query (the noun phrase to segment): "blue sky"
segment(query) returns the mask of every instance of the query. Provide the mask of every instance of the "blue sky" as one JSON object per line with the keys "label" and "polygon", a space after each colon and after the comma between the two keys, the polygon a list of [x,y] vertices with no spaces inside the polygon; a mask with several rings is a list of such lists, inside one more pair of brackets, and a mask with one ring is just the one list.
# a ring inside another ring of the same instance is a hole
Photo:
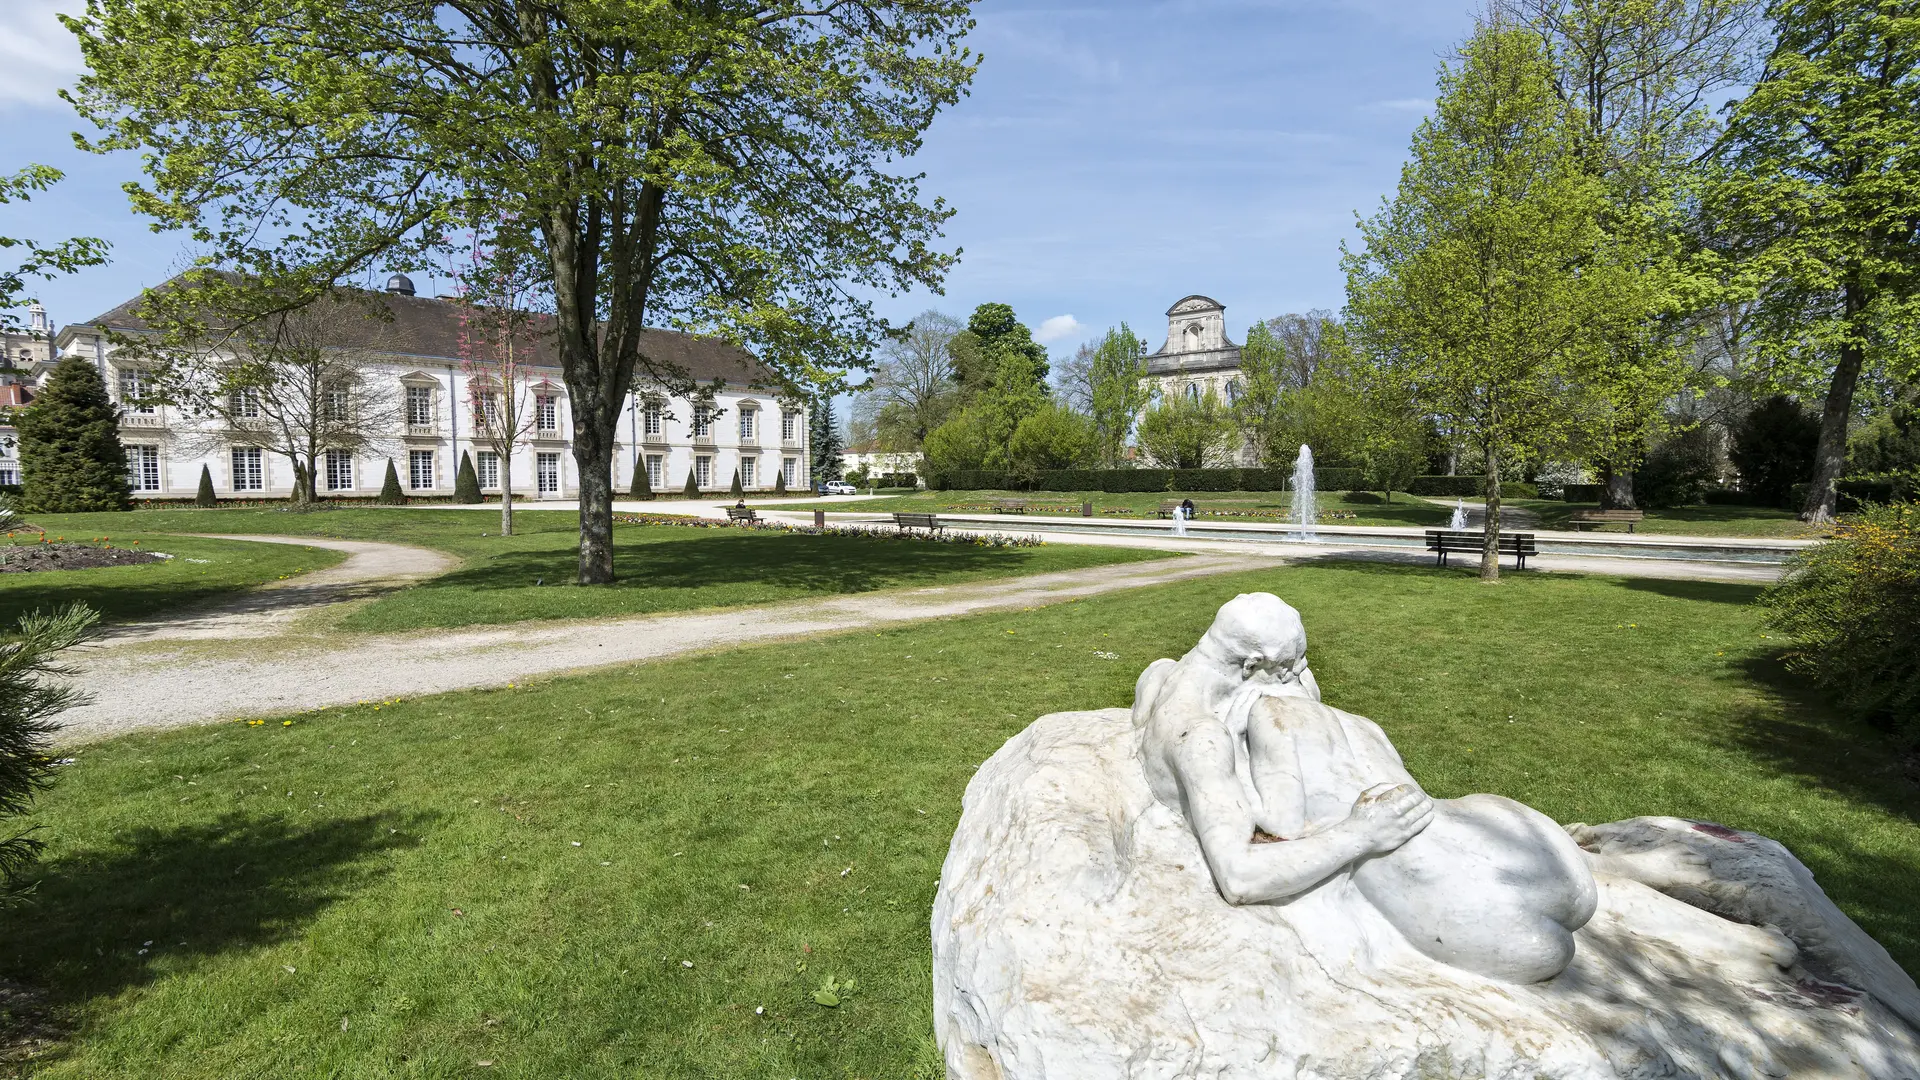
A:
{"label": "blue sky", "polygon": [[[984,0],[972,45],[986,57],[970,96],[936,122],[918,163],[928,174],[927,188],[959,208],[947,235],[965,251],[942,296],[914,295],[882,301],[882,314],[901,321],[930,305],[963,316],[982,301],[1008,302],[1059,357],[1123,319],[1159,345],[1167,306],[1188,293],[1205,293],[1226,304],[1230,334],[1238,341],[1256,318],[1341,304],[1340,241],[1353,235],[1354,211],[1371,212],[1395,184],[1412,129],[1430,105],[1436,66],[1471,26],[1473,0],[1192,0],[1066,5]],[[133,155],[100,159],[71,149],[72,113],[53,95],[77,70],[79,57],[52,12],[79,9],[82,0],[8,0],[8,36],[0,39],[0,169],[41,161],[67,170],[69,180],[25,207],[0,207],[0,235],[98,235],[114,243],[113,263],[39,287],[56,323],[87,319],[169,276],[184,261],[178,236],[154,234],[128,211],[119,183],[138,173]]]}

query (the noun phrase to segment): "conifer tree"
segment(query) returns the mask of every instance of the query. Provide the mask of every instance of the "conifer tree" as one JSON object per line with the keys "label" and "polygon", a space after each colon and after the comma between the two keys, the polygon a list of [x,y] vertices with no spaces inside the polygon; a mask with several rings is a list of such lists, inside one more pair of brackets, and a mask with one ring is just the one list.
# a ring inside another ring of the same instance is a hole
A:
{"label": "conifer tree", "polygon": [[27,510],[47,513],[128,510],[132,502],[126,451],[118,436],[118,410],[108,397],[102,377],[91,362],[72,355],[57,365],[45,388],[29,408],[18,411],[15,424],[19,434],[23,473],[22,502]]}
{"label": "conifer tree", "polygon": [[[49,678],[70,674],[58,664],[59,653],[81,641],[99,616],[85,605],[75,605],[50,615],[37,612],[20,618],[15,639],[0,646],[0,817],[16,817],[28,809],[34,793],[50,784],[54,770],[50,739],[58,727],[51,718],[84,700],[84,695],[69,684]],[[33,859],[43,844],[27,830],[0,840],[0,904],[17,898],[23,890],[17,876]]]}
{"label": "conifer tree", "polygon": [[217,498],[209,466],[204,464],[195,499],[195,505],[201,507],[213,507],[217,505]]}
{"label": "conifer tree", "polygon": [[739,469],[736,467],[731,484],[729,494],[738,499],[744,495],[744,490]]}
{"label": "conifer tree", "polygon": [[683,491],[683,497],[689,499],[697,499],[700,495],[700,490],[697,484],[694,471],[690,468]]}
{"label": "conifer tree", "polygon": [[630,498],[639,501],[652,501],[655,497],[644,459],[636,458],[633,476],[630,491]]}
{"label": "conifer tree", "polygon": [[787,492],[784,470],[777,470],[775,485],[773,491],[774,495],[778,496],[785,495]]}
{"label": "conifer tree", "polygon": [[389,457],[385,477],[381,491],[375,502],[382,505],[403,505],[408,501],[401,487],[394,461]]}
{"label": "conifer tree", "polygon": [[456,475],[455,495],[454,502],[461,504],[479,504],[484,501],[470,454],[463,452],[461,463]]}

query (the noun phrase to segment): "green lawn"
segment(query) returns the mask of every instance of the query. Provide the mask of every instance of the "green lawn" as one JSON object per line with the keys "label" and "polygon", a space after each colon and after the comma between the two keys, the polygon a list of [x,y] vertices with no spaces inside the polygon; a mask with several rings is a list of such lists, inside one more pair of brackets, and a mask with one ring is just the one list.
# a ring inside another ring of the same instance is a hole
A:
{"label": "green lawn", "polygon": [[[1078,517],[1082,503],[1091,500],[1097,517],[1150,518],[1165,500],[1192,498],[1203,520],[1213,517],[1231,519],[1244,514],[1247,520],[1284,521],[1291,511],[1290,492],[1161,492],[1135,493],[969,491],[924,491],[859,500],[827,498],[779,509],[872,513],[878,516],[898,510],[926,512],[989,512],[995,500],[1018,499],[1028,501],[1030,513]],[[1340,492],[1323,494],[1317,503],[1322,521],[1359,525],[1432,527],[1446,524],[1451,511],[1403,493],[1395,495],[1392,504],[1381,501],[1350,501]],[[1232,512],[1221,516],[1208,513],[1215,508]]]}
{"label": "green lawn", "polygon": [[[147,524],[130,515],[117,515],[108,530],[49,531],[49,541],[56,536],[83,542],[102,536],[117,547],[139,547],[176,556],[165,562],[75,570],[0,574],[0,634],[11,628],[20,614],[37,609],[50,609],[76,602],[86,603],[111,621],[138,618],[333,565],[345,558],[342,553],[317,548],[172,536],[138,527]],[[73,524],[63,518],[55,524]]]}
{"label": "green lawn", "polygon": [[[1327,699],[1382,721],[1419,779],[1438,796],[1490,790],[1525,800],[1564,822],[1674,813],[1758,830],[1784,841],[1814,869],[1825,889],[1912,970],[1920,966],[1920,792],[1877,736],[1839,721],[1782,677],[1747,586],[1526,575],[1489,588],[1462,574],[1379,564],[1325,563],[1197,581],[1042,608],[736,651],[504,689],[337,710],[255,728],[241,724],[121,739],[84,749],[34,815],[49,843],[36,902],[0,920],[0,971],[46,991],[75,1032],[37,1077],[888,1078],[939,1076],[929,1038],[928,905],[972,769],[1040,712],[1126,703],[1141,666],[1191,646],[1220,602],[1250,588],[1274,589],[1303,610]],[[815,1005],[810,994],[828,976],[859,983],[837,1010]]]}
{"label": "green lawn", "polygon": [[[162,530],[232,533],[265,533],[389,541],[433,548],[460,557],[464,565],[445,575],[390,593],[346,613],[335,625],[352,631],[391,631],[506,623],[528,620],[614,616],[767,603],[823,595],[965,582],[1176,556],[1150,550],[1078,545],[1002,548],[884,538],[809,536],[770,530],[619,525],[616,530],[615,586],[587,588],[572,585],[577,563],[577,515],[571,511],[519,513],[514,536],[483,535],[497,529],[498,517],[473,511],[355,509],[298,514],[266,510],[167,510],[115,515],[40,515],[35,521],[51,529],[139,531],[152,544],[189,543],[164,537]],[[137,567],[72,574],[134,574],[149,570]],[[228,544],[231,549],[304,550]],[[108,603],[115,602],[111,589],[95,590]],[[164,596],[155,593],[149,603],[161,607]]]}
{"label": "green lawn", "polygon": [[[1099,492],[923,491],[865,500],[823,499],[783,509],[870,512],[877,516],[897,510],[971,512],[987,511],[994,500],[1015,498],[1051,508],[1031,511],[1077,516],[1081,502],[1092,501],[1097,517],[1148,517],[1168,498],[1192,498],[1206,520],[1210,508],[1271,513],[1283,518],[1290,510],[1290,492],[1192,492],[1119,494]],[[1691,506],[1649,510],[1636,531],[1647,534],[1734,537],[1816,538],[1827,530],[1799,522],[1792,511],[1746,506]],[[1439,527],[1447,524],[1453,507],[1402,493],[1394,494],[1392,503],[1379,502],[1380,493],[1362,493],[1364,501],[1353,501],[1346,492],[1323,493],[1318,502],[1321,522],[1366,526]],[[1509,505],[1536,513],[1543,529],[1566,529],[1573,510],[1597,508],[1597,504],[1530,499],[1508,501]],[[1606,525],[1594,531],[1626,533],[1625,525]],[[1468,499],[1469,508],[1479,500]]]}

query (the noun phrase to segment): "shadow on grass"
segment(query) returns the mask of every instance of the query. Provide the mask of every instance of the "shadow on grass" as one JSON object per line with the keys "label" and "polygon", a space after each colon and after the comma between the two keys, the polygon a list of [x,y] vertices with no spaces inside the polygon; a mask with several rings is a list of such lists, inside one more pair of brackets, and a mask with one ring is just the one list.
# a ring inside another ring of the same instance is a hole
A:
{"label": "shadow on grass", "polygon": [[1648,592],[1679,599],[1738,605],[1752,604],[1764,591],[1764,587],[1755,584],[1691,580],[1677,580],[1653,578],[1629,578],[1624,581],[1625,588],[1636,591]]}
{"label": "shadow on grass", "polygon": [[388,872],[380,854],[417,847],[430,815],[386,815],[333,819],[299,827],[280,819],[229,815],[214,822],[168,828],[140,827],[121,835],[110,846],[77,852],[42,864],[36,871],[37,890],[31,902],[9,921],[31,931],[15,934],[8,950],[13,975],[47,989],[56,1002],[72,1004],[151,981],[160,958],[205,957],[290,939],[331,903],[346,899]]}
{"label": "shadow on grass", "polygon": [[[694,589],[749,584],[822,593],[853,593],[933,581],[951,574],[1001,568],[1016,574],[1025,560],[1019,550],[901,540],[803,536],[714,530],[703,534],[697,543],[666,541],[621,546],[615,550],[615,588]],[[529,587],[539,578],[550,584],[570,584],[576,559],[572,551],[504,553],[417,587],[423,589],[497,590]]]}

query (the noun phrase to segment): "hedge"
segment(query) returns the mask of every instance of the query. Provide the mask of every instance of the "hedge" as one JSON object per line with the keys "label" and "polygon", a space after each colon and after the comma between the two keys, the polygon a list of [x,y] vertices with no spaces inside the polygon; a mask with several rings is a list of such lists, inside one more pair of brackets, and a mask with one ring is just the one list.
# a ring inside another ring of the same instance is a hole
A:
{"label": "hedge", "polygon": [[1601,501],[1605,490],[1605,485],[1601,484],[1563,484],[1562,497],[1563,501],[1570,503],[1576,503],[1597,502]]}
{"label": "hedge", "polygon": [[[1405,490],[1412,495],[1445,497],[1485,497],[1485,477],[1477,475],[1433,475],[1414,477]],[[1501,486],[1502,497],[1508,499],[1532,499],[1538,496],[1536,485],[1521,481],[1502,481]]]}
{"label": "hedge", "polygon": [[[1291,469],[1219,468],[1215,469],[1078,469],[1052,470],[1026,475],[980,470],[953,470],[929,475],[929,488],[943,490],[1098,491],[1113,493],[1177,491],[1197,492],[1220,491],[1279,491],[1291,489]],[[1315,469],[1315,486],[1321,492],[1362,488],[1365,479],[1360,469],[1328,467]]]}
{"label": "hedge", "polygon": [[[1842,479],[1835,482],[1837,511],[1858,512],[1865,504],[1886,504],[1911,495],[1906,486],[1894,480],[1872,479]],[[1791,486],[1786,509],[1797,511],[1804,507],[1810,484],[1803,482]]]}

